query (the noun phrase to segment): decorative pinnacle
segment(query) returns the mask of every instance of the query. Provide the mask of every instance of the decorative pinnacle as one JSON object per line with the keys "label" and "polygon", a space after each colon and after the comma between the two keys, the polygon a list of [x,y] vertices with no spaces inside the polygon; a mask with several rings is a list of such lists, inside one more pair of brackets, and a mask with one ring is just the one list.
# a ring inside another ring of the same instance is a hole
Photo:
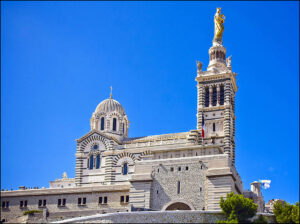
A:
{"label": "decorative pinnacle", "polygon": [[112,99],[112,86],[111,85],[110,90],[111,88],[110,99]]}

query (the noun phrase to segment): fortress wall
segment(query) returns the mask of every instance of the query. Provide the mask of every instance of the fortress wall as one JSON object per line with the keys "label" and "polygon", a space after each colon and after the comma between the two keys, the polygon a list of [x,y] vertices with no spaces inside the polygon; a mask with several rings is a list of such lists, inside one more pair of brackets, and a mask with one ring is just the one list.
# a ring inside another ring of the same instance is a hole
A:
{"label": "fortress wall", "polygon": [[[54,223],[71,223],[69,222],[76,223],[216,223],[217,220],[220,220],[225,218],[221,212],[211,211],[200,211],[194,210],[196,211],[167,211],[137,212],[124,213],[106,214],[100,214],[87,217],[83,217],[71,219],[60,221]],[[262,214],[267,218],[269,223],[274,223],[275,221],[274,216],[269,214]]]}

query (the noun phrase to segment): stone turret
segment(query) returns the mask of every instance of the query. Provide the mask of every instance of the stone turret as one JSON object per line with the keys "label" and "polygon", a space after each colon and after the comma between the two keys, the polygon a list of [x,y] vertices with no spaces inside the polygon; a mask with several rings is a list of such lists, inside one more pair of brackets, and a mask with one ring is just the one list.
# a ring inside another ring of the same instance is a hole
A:
{"label": "stone turret", "polygon": [[247,198],[254,200],[252,201],[258,205],[257,212],[264,212],[265,208],[265,205],[263,196],[261,190],[261,183],[257,181],[255,181],[251,183],[251,191],[248,190],[243,192],[243,195]]}

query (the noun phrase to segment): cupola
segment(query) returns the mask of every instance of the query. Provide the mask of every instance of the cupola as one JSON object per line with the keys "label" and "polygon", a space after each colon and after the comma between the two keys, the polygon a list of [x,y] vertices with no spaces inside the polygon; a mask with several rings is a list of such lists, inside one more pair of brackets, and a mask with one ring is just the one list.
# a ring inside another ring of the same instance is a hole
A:
{"label": "cupola", "polygon": [[99,131],[107,134],[111,134],[120,139],[124,137],[128,137],[128,133],[129,123],[127,116],[122,106],[119,102],[112,98],[112,92],[109,98],[99,103],[95,111],[92,115],[90,122],[91,126],[91,130],[95,129]]}

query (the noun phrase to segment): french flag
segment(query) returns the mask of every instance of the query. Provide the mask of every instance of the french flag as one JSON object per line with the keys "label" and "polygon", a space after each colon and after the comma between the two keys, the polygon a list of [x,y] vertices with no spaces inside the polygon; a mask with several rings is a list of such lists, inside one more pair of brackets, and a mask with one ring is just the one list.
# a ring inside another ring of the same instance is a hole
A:
{"label": "french flag", "polygon": [[206,137],[205,136],[205,129],[206,131],[204,119],[204,115],[202,112],[202,138]]}

